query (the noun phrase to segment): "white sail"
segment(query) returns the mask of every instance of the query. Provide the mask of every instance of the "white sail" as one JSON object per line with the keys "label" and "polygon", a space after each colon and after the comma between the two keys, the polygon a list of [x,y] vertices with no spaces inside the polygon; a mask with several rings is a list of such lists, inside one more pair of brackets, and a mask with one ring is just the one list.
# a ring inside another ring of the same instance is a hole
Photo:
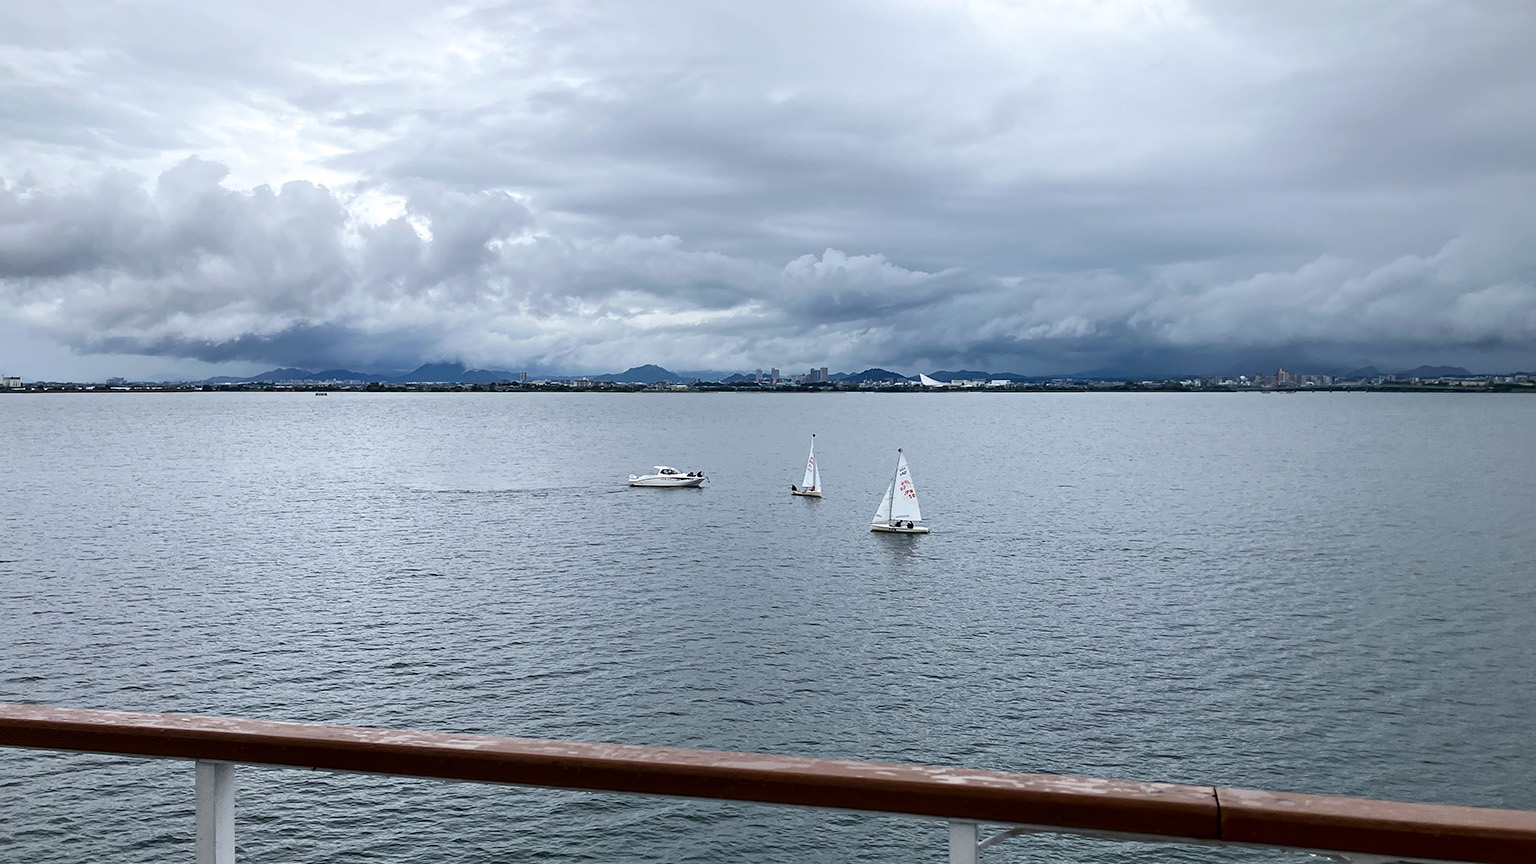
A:
{"label": "white sail", "polygon": [[892,486],[890,514],[891,520],[921,522],[922,518],[915,487],[904,454],[900,454],[895,476]]}
{"label": "white sail", "polygon": [[814,441],[815,437],[813,433],[810,451],[801,488],[807,490],[820,490],[819,473],[819,469],[816,463],[814,452]]}
{"label": "white sail", "polygon": [[893,495],[893,491],[895,487],[894,482],[887,489],[871,524],[876,524],[889,523],[891,520],[891,510]]}

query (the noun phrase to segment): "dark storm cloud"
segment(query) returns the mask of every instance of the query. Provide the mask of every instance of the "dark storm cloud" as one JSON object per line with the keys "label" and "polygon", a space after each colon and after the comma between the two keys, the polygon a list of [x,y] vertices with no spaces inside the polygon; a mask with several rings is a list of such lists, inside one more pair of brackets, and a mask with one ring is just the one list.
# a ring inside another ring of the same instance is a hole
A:
{"label": "dark storm cloud", "polygon": [[1198,373],[1252,365],[1465,362],[1536,366],[1536,51],[1536,11],[1506,3],[1273,4],[1111,0],[1069,6],[997,0],[732,6],[681,1],[659,4],[514,2],[442,10],[406,2],[360,17],[343,6],[306,13],[306,28],[287,28],[284,9],[158,9],[142,19],[45,7],[3,11],[0,100],[17,118],[0,131],[0,302],[12,318],[78,349],[301,365],[398,367],[448,357],[486,365],[603,368],[653,362],[691,367],[839,365],[1050,371],[1126,368]]}
{"label": "dark storm cloud", "polygon": [[198,340],[172,336],[151,341],[114,336],[97,339],[79,347],[98,353],[120,353],[179,358],[190,358],[211,363],[252,362],[262,365],[304,368],[314,371],[340,368],[402,371],[408,367],[403,358],[440,358],[439,346],[430,337],[410,332],[395,332],[380,334],[359,332],[342,325],[297,325],[278,332],[258,335],[247,333],[225,340]]}

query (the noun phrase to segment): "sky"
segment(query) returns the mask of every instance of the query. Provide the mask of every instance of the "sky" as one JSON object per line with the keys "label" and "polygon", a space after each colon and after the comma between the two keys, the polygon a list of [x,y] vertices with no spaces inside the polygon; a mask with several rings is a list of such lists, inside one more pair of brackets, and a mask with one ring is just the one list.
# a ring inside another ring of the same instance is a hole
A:
{"label": "sky", "polygon": [[27,0],[0,5],[0,372],[32,380],[203,377],[285,367],[392,372],[439,360],[514,371],[593,373],[652,363],[675,369],[975,370],[1032,374],[1214,374],[1284,367],[1303,372],[1448,363],[1480,371],[1536,370],[1536,6],[1477,1],[913,0],[778,2],[539,0],[444,5],[414,0],[112,3]]}

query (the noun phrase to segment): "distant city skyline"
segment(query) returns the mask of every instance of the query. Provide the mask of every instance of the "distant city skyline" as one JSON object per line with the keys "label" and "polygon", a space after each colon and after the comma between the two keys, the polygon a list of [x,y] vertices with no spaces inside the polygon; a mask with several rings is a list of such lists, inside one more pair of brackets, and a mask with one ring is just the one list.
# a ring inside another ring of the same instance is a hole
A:
{"label": "distant city skyline", "polygon": [[35,378],[189,378],[253,374],[272,367],[396,369],[452,359],[485,368],[595,372],[645,363],[701,369],[993,369],[1031,375],[1170,374],[1261,368],[1408,368],[1425,363],[1497,371],[1536,367],[1536,51],[1536,5],[1478,0],[1295,5],[1185,0],[724,4],[587,0],[504,7],[345,0],[319,7],[170,0],[148,6],[16,5],[0,30],[6,124],[0,124],[0,373]]}

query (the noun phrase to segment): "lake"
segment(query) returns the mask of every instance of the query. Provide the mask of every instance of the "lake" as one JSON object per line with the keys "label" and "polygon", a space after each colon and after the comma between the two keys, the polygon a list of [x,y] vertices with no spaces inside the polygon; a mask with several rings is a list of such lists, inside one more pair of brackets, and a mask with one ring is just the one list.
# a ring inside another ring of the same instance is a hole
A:
{"label": "lake", "polygon": [[[9,394],[0,404],[0,701],[969,766],[1536,809],[1536,398],[1489,394],[773,393],[336,393]],[[948,837],[943,823],[728,804],[249,768],[241,770],[236,834],[242,862],[940,861]],[[11,750],[0,754],[0,860],[156,862],[191,856],[191,765]],[[1296,861],[1296,855],[1033,838],[987,850],[984,861]],[[905,449],[931,535],[872,535],[867,526],[892,475],[898,446]],[[660,463],[709,474],[703,489],[628,489],[624,479]],[[793,498],[813,431],[826,498]]]}

